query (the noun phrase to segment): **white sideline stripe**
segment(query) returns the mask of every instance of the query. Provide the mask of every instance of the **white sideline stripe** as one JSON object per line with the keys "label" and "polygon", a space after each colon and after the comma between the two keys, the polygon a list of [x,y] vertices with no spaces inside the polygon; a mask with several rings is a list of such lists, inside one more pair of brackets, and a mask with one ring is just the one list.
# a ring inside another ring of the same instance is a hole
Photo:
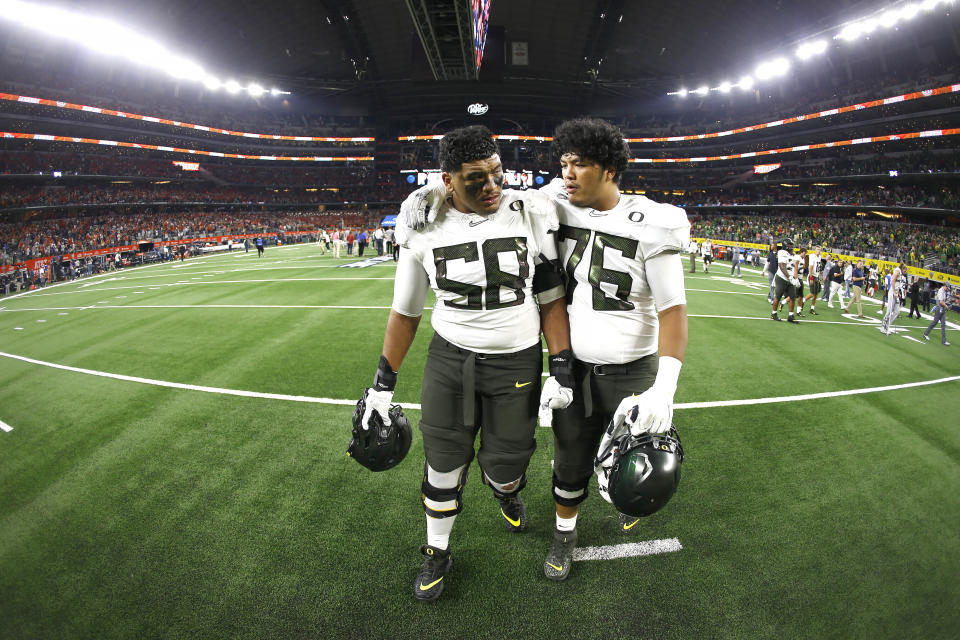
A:
{"label": "white sideline stripe", "polygon": [[[99,310],[136,309],[215,309],[219,308],[226,309],[316,309],[391,310],[389,306],[380,307],[376,306],[308,305],[231,305],[227,304],[205,305],[110,305],[97,303],[98,306],[69,307],[27,308],[6,310],[7,313],[15,311],[29,311],[33,312],[63,310],[76,310],[95,309]],[[424,311],[431,311],[433,307],[425,307]]]}
{"label": "white sideline stripe", "polygon": [[[14,359],[33,364],[79,373],[120,380],[164,387],[236,396],[326,404],[345,405],[352,406],[356,404],[356,400],[345,400],[299,396],[228,389],[187,384],[116,374],[74,367],[32,359],[22,356],[0,352],[0,356]],[[407,408],[414,408],[406,405],[401,405]]]}
{"label": "white sideline stripe", "polygon": [[[299,402],[351,406],[356,404],[356,400],[346,400],[229,389],[179,383],[104,372],[68,366],[34,359],[19,355],[0,352],[0,357],[5,357],[33,364],[79,373],[120,380],[165,387],[235,396],[282,400]],[[925,386],[960,380],[960,375],[944,378],[896,385],[791,396],[735,400],[680,403],[674,405],[675,410],[766,404],[845,396]],[[422,406],[418,403],[396,403],[405,409],[420,410]]]}
{"label": "white sideline stripe", "polygon": [[801,401],[806,400],[856,395],[886,391],[890,391],[932,385],[960,380],[960,376],[951,376],[945,378],[887,386],[835,391],[801,395],[737,400],[682,403],[675,404],[673,409],[694,409],[737,406]]}
{"label": "white sideline stripe", "polygon": [[677,538],[655,540],[606,546],[575,548],[573,555],[573,561],[605,560],[661,554],[680,551],[683,547]]}
{"label": "white sideline stripe", "polygon": [[[391,310],[390,306],[302,305],[244,305],[240,304],[186,305],[134,305],[130,304],[116,305],[110,305],[105,303],[97,302],[95,306],[76,306],[6,309],[0,309],[0,313],[98,309],[97,310],[150,309],[294,309],[361,310]],[[688,318],[730,319],[762,321],[770,321],[770,316],[762,316],[758,317],[708,314],[689,314]],[[854,320],[845,321],[816,320],[807,318],[800,322],[807,324],[832,324],[839,325],[877,327],[877,323],[867,323]],[[923,330],[924,326],[903,326],[896,329],[903,331],[916,329]],[[424,307],[425,312],[432,311],[433,307]],[[950,332],[956,329],[948,328]]]}
{"label": "white sideline stripe", "polygon": [[1,430],[5,432],[9,432],[13,430],[11,426],[6,423],[2,421],[0,421],[0,430]]}

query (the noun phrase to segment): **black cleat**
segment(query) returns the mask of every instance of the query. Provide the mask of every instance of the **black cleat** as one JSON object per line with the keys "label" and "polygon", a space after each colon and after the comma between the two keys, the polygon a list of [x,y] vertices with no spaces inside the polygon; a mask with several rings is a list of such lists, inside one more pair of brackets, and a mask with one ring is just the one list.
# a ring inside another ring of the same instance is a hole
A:
{"label": "black cleat", "polygon": [[811,315],[818,315],[818,313],[814,310],[816,309],[811,309],[810,314]]}
{"label": "black cleat", "polygon": [[635,526],[639,523],[640,518],[620,513],[619,512],[618,521],[618,531],[624,535],[633,535],[639,531],[639,527]]}
{"label": "black cleat", "polygon": [[572,532],[563,532],[555,530],[553,546],[544,563],[544,574],[549,580],[562,581],[568,576],[573,562],[572,555],[577,542],[577,532],[575,528]]}
{"label": "black cleat", "polygon": [[436,600],[441,595],[444,586],[443,580],[452,564],[452,560],[449,550],[441,550],[428,545],[424,545],[419,549],[423,556],[423,563],[420,570],[415,579],[414,588],[414,595],[418,600],[431,602]]}
{"label": "black cleat", "polygon": [[514,494],[498,500],[500,507],[501,515],[503,516],[505,525],[510,532],[520,532],[526,527],[527,519],[525,506],[519,495]]}
{"label": "black cleat", "polygon": [[795,318],[793,315],[789,315],[787,319],[788,322],[796,324],[799,324],[799,321],[795,319]]}
{"label": "black cleat", "polygon": [[771,319],[777,321],[782,321],[778,316],[776,312],[775,312],[771,314]]}

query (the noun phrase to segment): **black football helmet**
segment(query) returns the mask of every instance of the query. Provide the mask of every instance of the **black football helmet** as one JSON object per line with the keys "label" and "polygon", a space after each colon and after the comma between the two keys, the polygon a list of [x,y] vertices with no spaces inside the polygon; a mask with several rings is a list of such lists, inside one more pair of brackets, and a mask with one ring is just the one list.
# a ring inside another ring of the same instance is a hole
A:
{"label": "black football helmet", "polygon": [[600,495],[624,514],[635,517],[649,516],[661,509],[675,493],[681,479],[681,465],[684,455],[679,435],[674,426],[665,434],[644,433],[634,437],[625,424],[616,425],[612,421],[603,438],[594,465],[598,476]]}
{"label": "black football helmet", "polygon": [[412,440],[412,428],[399,405],[392,405],[389,410],[390,426],[385,425],[379,414],[373,411],[369,429],[363,429],[362,419],[365,409],[365,402],[362,398],[357,404],[352,421],[352,437],[346,453],[363,466],[375,472],[388,470],[401,462],[409,451]]}

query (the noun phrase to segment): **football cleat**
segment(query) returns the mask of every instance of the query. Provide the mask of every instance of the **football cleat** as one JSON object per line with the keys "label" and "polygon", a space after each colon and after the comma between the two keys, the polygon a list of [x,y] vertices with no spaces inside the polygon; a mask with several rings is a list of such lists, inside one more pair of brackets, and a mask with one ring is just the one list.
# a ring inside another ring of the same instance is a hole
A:
{"label": "football cleat", "polygon": [[792,315],[790,315],[789,317],[788,315],[787,322],[788,322],[796,324],[799,324],[799,321],[795,319],[796,318]]}
{"label": "football cleat", "polygon": [[618,513],[618,530],[621,534],[628,535],[632,535],[638,532],[640,528],[636,526],[640,521],[639,517],[632,516],[622,513]]}
{"label": "football cleat", "polygon": [[428,545],[424,545],[419,549],[424,558],[421,568],[415,579],[414,586],[414,595],[418,600],[431,602],[436,600],[441,595],[444,585],[443,581],[452,564],[452,559],[449,550],[442,550]]}
{"label": "football cleat", "polygon": [[526,526],[527,518],[525,505],[519,495],[513,494],[498,500],[500,507],[500,511],[507,529],[512,532],[521,532]]}
{"label": "football cleat", "polygon": [[782,321],[778,316],[776,312],[773,312],[771,315],[771,319],[777,321]]}
{"label": "football cleat", "polygon": [[577,543],[577,532],[575,528],[572,532],[565,532],[555,530],[553,546],[544,563],[544,574],[549,580],[562,581],[568,576],[573,560],[572,555]]}
{"label": "football cleat", "polygon": [[365,408],[365,402],[362,398],[356,405],[352,423],[352,438],[348,447],[347,453],[363,466],[373,471],[382,471],[392,468],[401,462],[409,451],[412,440],[412,428],[399,405],[392,405],[389,410],[391,425],[384,425],[379,413],[373,412],[370,425],[362,425],[362,419]]}

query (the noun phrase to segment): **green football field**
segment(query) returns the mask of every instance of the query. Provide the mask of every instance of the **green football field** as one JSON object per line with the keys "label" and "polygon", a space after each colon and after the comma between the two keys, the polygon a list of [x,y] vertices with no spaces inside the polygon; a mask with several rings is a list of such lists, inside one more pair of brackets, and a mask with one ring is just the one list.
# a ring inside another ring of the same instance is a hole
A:
{"label": "green football field", "polygon": [[[264,257],[237,252],[95,276],[0,301],[0,639],[99,638],[958,638],[960,632],[960,333],[949,330],[950,348],[921,338],[927,321],[901,318],[897,335],[881,335],[877,303],[865,302],[866,322],[822,305],[799,326],[769,321],[765,279],[754,269],[730,280],[728,264],[687,275],[690,342],[678,390],[675,420],[687,454],[680,488],[666,509],[641,522],[638,536],[619,535],[614,511],[593,490],[579,517],[580,546],[625,558],[577,561],[567,582],[546,581],[541,566],[552,539],[551,432],[541,428],[525,494],[530,523],[521,535],[504,530],[496,503],[474,469],[451,541],[454,563],[440,601],[423,605],[411,595],[425,532],[419,492],[424,457],[418,431],[408,458],[392,471],[371,474],[345,455],[353,405],[374,374],[392,295],[393,261],[353,269],[308,245],[268,249]],[[395,398],[417,424],[420,380],[430,328],[425,321],[400,374]]]}

